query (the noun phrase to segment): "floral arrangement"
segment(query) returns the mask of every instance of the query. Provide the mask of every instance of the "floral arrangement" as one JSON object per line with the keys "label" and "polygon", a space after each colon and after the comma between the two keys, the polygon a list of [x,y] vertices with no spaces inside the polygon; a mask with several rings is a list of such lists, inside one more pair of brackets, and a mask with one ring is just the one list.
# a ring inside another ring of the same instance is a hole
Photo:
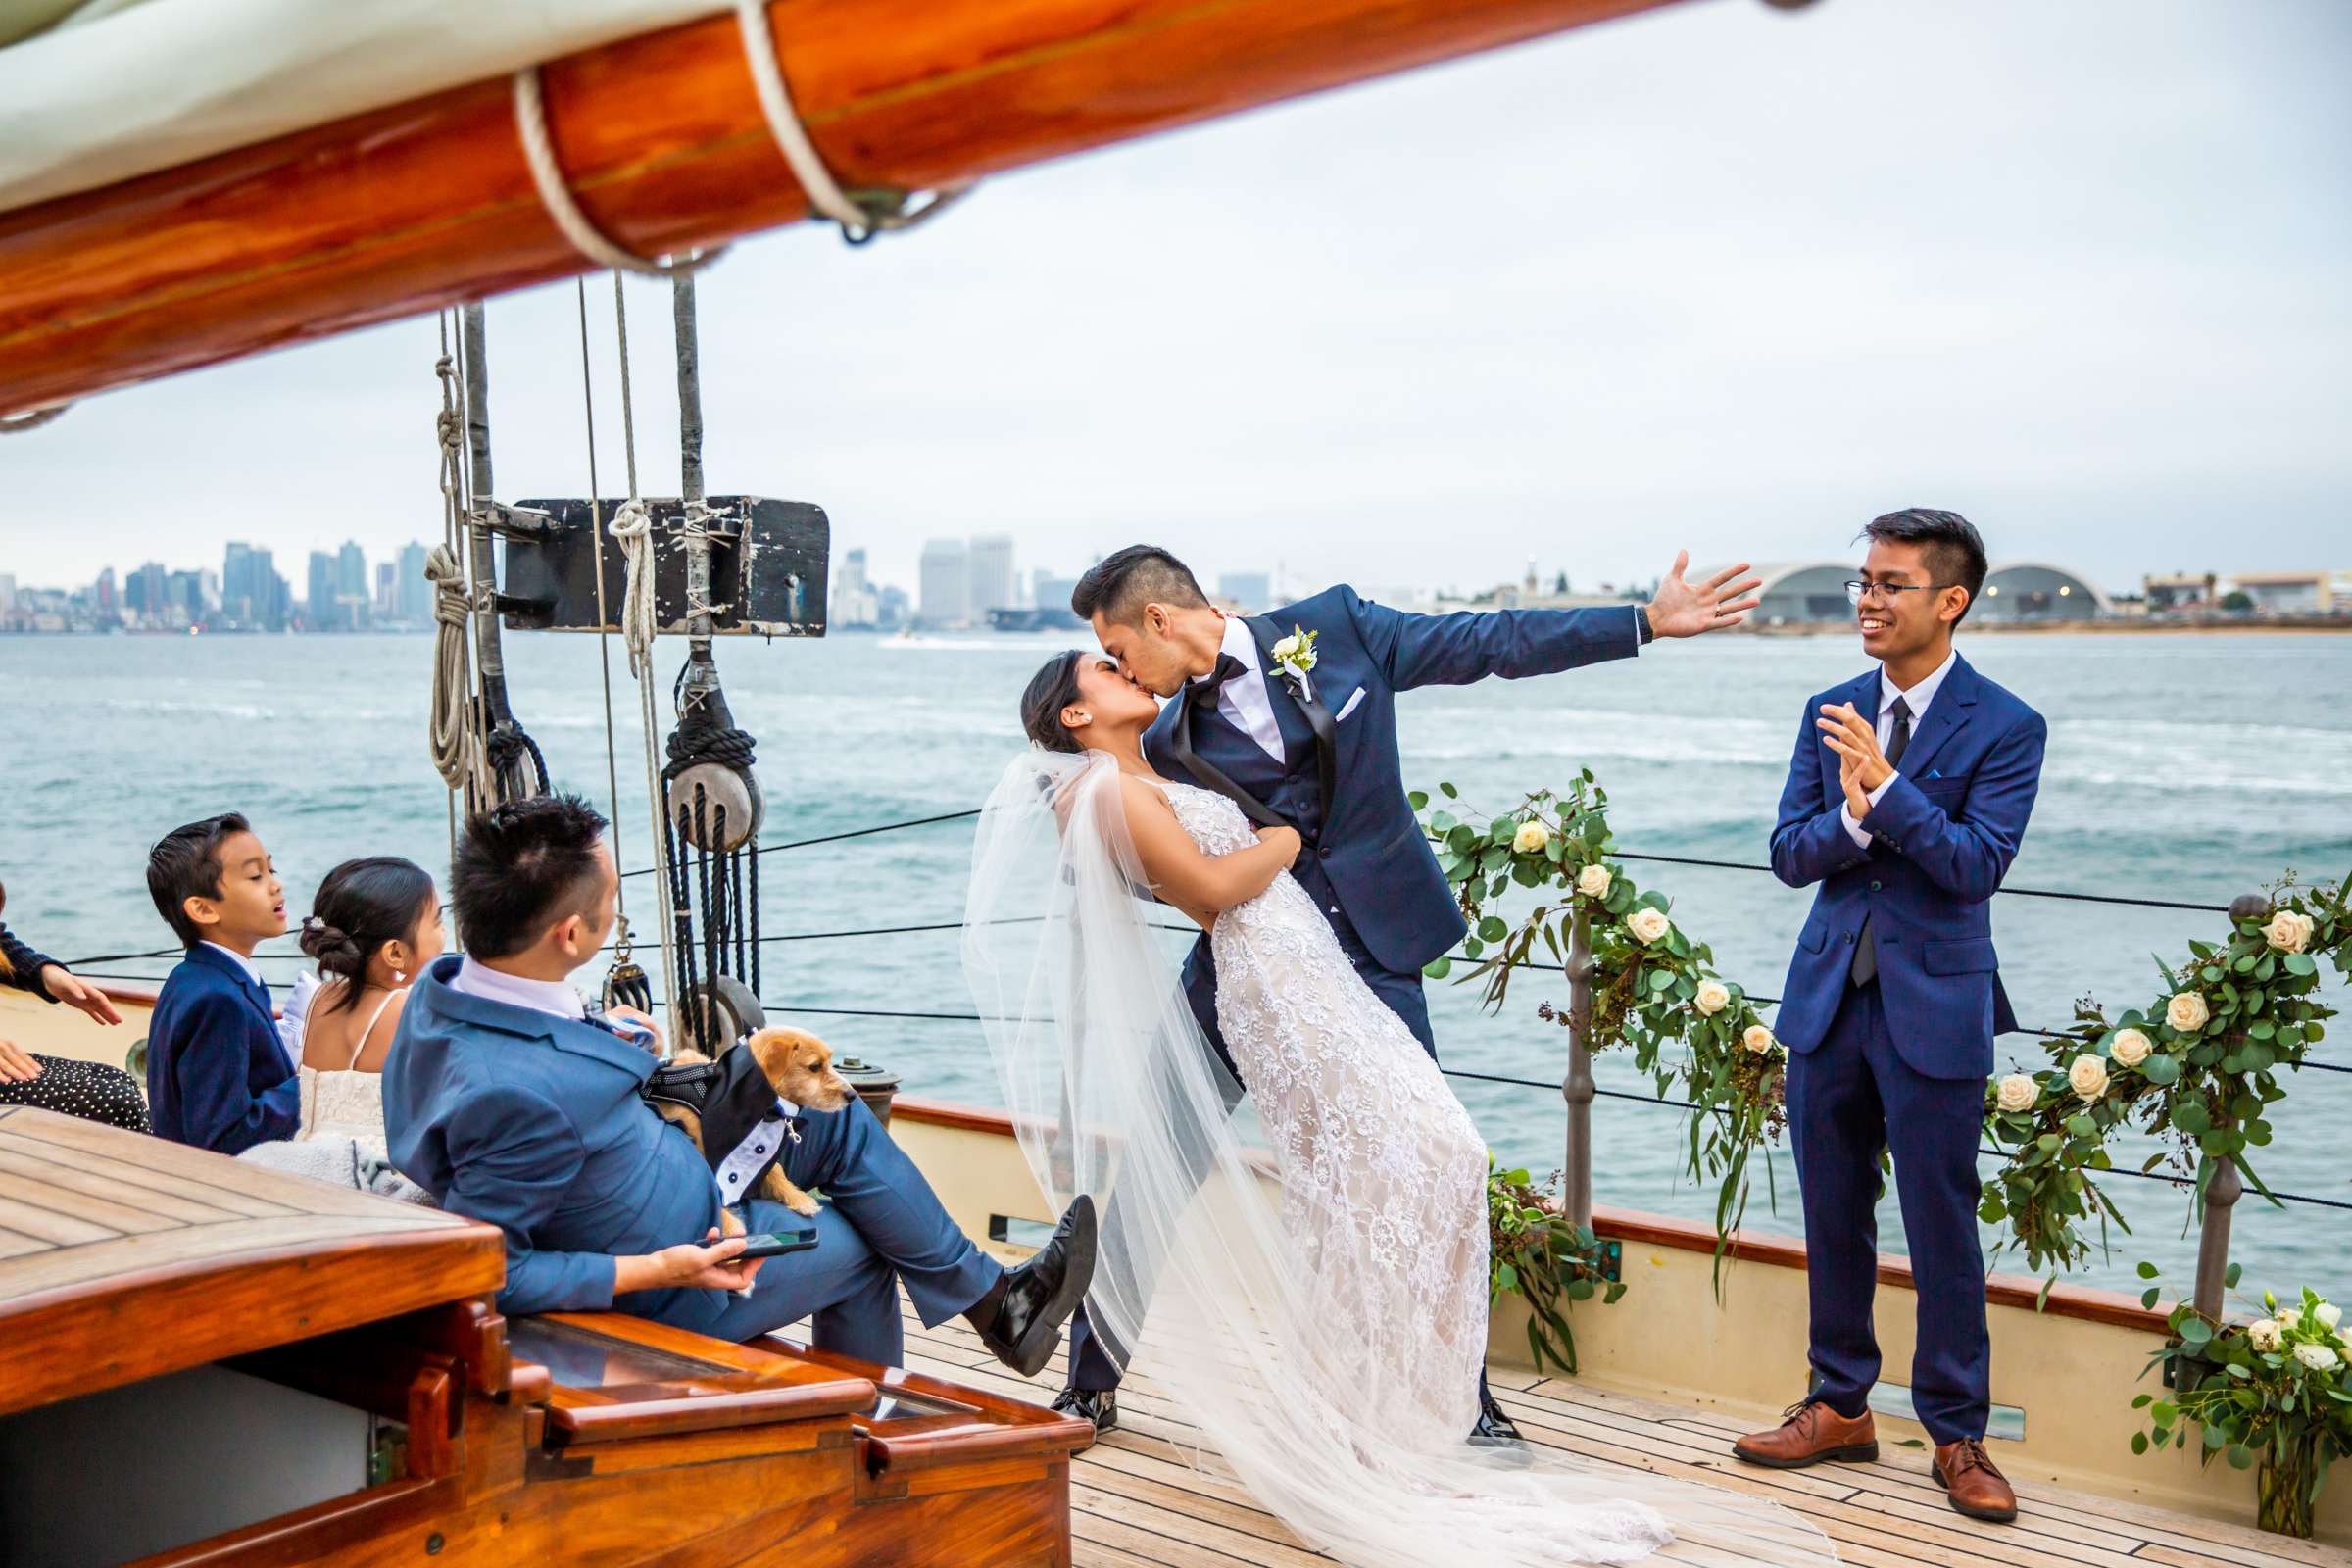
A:
{"label": "floral arrangement", "polygon": [[[1587,768],[1567,790],[1530,794],[1517,808],[1482,824],[1463,820],[1418,792],[1410,797],[1471,927],[1462,948],[1473,967],[1462,980],[1484,980],[1489,1006],[1502,1004],[1514,970],[1529,966],[1540,939],[1555,963],[1565,963],[1575,920],[1583,919],[1594,963],[1592,1014],[1586,1043],[1593,1051],[1626,1045],[1663,1097],[1673,1090],[1694,1102],[1686,1165],[1694,1180],[1717,1182],[1717,1266],[1745,1210],[1750,1152],[1785,1127],[1782,1088],[1786,1054],[1743,992],[1715,971],[1711,950],[1677,927],[1664,895],[1641,889],[1608,854],[1613,841],[1606,821],[1607,796]],[[1558,889],[1513,927],[1488,908],[1513,886]],[[1573,1020],[1546,1003],[1538,1013],[1564,1026]],[[1435,978],[1450,973],[1453,960],[1440,957],[1426,971]],[[1440,795],[1458,802],[1455,786],[1442,782]]]}
{"label": "floral arrangement", "polygon": [[[2076,1028],[2047,1042],[2049,1066],[1988,1081],[1984,1130],[2009,1158],[1985,1192],[1980,1217],[2007,1225],[2034,1270],[2081,1264],[2093,1250],[2082,1223],[2128,1227],[2093,1176],[2112,1167],[2106,1138],[2127,1123],[2170,1141],[2143,1168],[2172,1162],[2199,1200],[2216,1158],[2233,1158],[2251,1186],[2269,1196],[2245,1155],[2271,1140],[2266,1107],[2283,1096],[2277,1074],[2298,1068],[2335,1011],[2319,998],[2321,961],[2352,973],[2352,875],[2334,889],[2301,887],[2290,876],[2276,887],[2262,912],[2235,920],[2225,943],[2190,942],[2185,962],[2158,965],[2166,990],[2149,1005],[2110,1018],[2088,1001],[2078,1004]],[[1717,1181],[1717,1269],[1746,1207],[1750,1154],[1784,1130],[1784,1052],[1740,986],[1715,972],[1711,951],[1677,926],[1664,895],[1639,889],[1610,854],[1606,795],[1587,768],[1567,790],[1532,793],[1516,808],[1480,822],[1414,791],[1410,799],[1468,922],[1461,981],[1484,981],[1486,1004],[1499,1008],[1517,969],[1565,965],[1573,920],[1585,919],[1593,964],[1590,1050],[1628,1046],[1662,1097],[1674,1091],[1692,1102],[1687,1167],[1694,1179]],[[1492,909],[1512,887],[1553,890],[1513,925]],[[1440,957],[1425,971],[1434,978],[1450,974],[1456,960]],[[1569,1015],[1544,1004],[1538,1015],[1567,1026]],[[1458,804],[1458,790],[1441,782],[1438,795]]]}
{"label": "floral arrangement", "polygon": [[[2150,1368],[2164,1366],[2172,1393],[2135,1396],[2132,1407],[2146,1411],[2151,1430],[2132,1434],[2133,1452],[2189,1446],[2191,1427],[2198,1431],[2201,1463],[2221,1455],[2239,1470],[2258,1464],[2258,1521],[2262,1528],[2301,1538],[2312,1537],[2315,1505],[2330,1462],[2352,1451],[2352,1342],[2343,1334],[2341,1309],[2306,1288],[2297,1303],[2283,1307],[2267,1290],[2263,1297],[2264,1315],[2242,1325],[2216,1326],[2184,1303],[2170,1314],[2174,1340],[2151,1357]],[[2155,1279],[2154,1265],[2141,1263],[2140,1276]],[[2152,1306],[2158,1289],[2151,1285],[2144,1298]]]}
{"label": "floral arrangement", "polygon": [[1575,1225],[1564,1215],[1557,1192],[1561,1178],[1558,1172],[1544,1187],[1535,1186],[1527,1169],[1501,1170],[1490,1155],[1489,1193],[1491,1305],[1510,1292],[1522,1295],[1531,1306],[1528,1336],[1532,1361],[1540,1373],[1548,1361],[1573,1375],[1579,1368],[1568,1315],[1569,1304],[1600,1295],[1605,1305],[1624,1295],[1625,1284],[1609,1278],[1609,1244],[1601,1243],[1590,1226]]}
{"label": "floral arrangement", "polygon": [[2167,1165],[2195,1183],[2193,1201],[2201,1200],[2215,1160],[2232,1159],[2248,1184],[2269,1196],[2247,1153],[2272,1140],[2266,1108],[2283,1097],[2278,1074],[2299,1068],[2335,1010],[2319,998],[2321,960],[2352,973],[2352,877],[2333,890],[2297,887],[2290,878],[2272,890],[2267,910],[2236,919],[2226,943],[2190,942],[2186,962],[2157,962],[2164,991],[2148,1004],[2111,1019],[2091,1002],[2078,1004],[2076,1028],[2046,1042],[2050,1065],[2038,1071],[2010,1073],[1987,1086],[1986,1134],[2009,1157],[1984,1200],[1981,1218],[2007,1223],[2033,1268],[2067,1268],[2086,1260],[2092,1247],[2079,1226],[2093,1217],[2128,1228],[2091,1174],[2111,1167],[2105,1141],[2117,1128],[2132,1125],[2169,1144],[2145,1161],[2145,1171]]}

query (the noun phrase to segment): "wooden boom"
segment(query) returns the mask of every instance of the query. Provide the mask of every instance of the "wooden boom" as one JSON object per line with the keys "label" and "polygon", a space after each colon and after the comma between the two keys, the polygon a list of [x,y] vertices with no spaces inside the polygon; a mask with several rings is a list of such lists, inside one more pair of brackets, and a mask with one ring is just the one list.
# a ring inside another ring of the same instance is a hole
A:
{"label": "wooden boom", "polygon": [[[590,270],[543,211],[516,136],[509,80],[503,76],[0,216],[0,415],[27,412],[102,390]],[[843,186],[925,189],[1666,4],[1667,0],[782,0],[768,8],[787,80],[816,146]],[[684,252],[804,218],[808,208],[762,118],[731,13],[568,56],[543,67],[548,121],[558,159],[584,210],[605,233],[643,256]]]}

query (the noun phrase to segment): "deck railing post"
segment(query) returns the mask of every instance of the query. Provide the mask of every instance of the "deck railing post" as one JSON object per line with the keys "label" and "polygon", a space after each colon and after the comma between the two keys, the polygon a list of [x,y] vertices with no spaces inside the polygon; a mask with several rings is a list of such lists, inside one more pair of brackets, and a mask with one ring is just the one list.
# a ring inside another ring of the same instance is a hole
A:
{"label": "deck railing post", "polygon": [[1564,1216],[1578,1226],[1590,1226],[1592,1216],[1591,1109],[1595,1094],[1589,1041],[1592,1007],[1592,980],[1594,972],[1587,915],[1581,901],[1572,912],[1565,973],[1569,983],[1569,1063],[1561,1088],[1566,1106]]}
{"label": "deck railing post", "polygon": [[[2192,1299],[2192,1307],[2209,1321],[2220,1322],[2228,1268],[2233,1209],[2244,1188],[2234,1159],[2208,1156],[2200,1175],[2202,1208],[2198,1255]],[[2250,893],[2233,900],[2229,909],[2232,924],[2249,919],[2261,920],[2270,912],[2271,901],[2265,894]]]}

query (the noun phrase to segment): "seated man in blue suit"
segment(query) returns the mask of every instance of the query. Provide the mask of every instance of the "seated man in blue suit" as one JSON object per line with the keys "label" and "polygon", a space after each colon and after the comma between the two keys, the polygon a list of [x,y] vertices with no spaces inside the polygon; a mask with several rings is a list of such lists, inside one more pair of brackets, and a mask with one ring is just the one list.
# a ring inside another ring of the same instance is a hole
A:
{"label": "seated man in blue suit", "polygon": [[149,1027],[147,1076],[152,1130],[160,1137],[227,1154],[295,1135],[301,1116],[297,1067],[278,1035],[269,990],[251,956],[259,943],[286,931],[284,894],[268,852],[241,814],[225,813],[177,827],[152,848],[147,870],[151,898],[187,952],[158,995]]}
{"label": "seated man in blue suit", "polygon": [[1978,1152],[1994,1035],[2017,1027],[1997,972],[1988,906],[2019,848],[2035,799],[2047,731],[2042,716],[1956,655],[1952,633],[1984,585],[1987,558],[1976,529],[1955,513],[1917,508],[1875,518],[1859,581],[1848,584],[1874,669],[1808,702],[1771,844],[1773,869],[1790,887],[1820,884],[1785,984],[1776,1032],[1790,1053],[1785,1091],[1807,1237],[1812,1390],[1780,1428],[1740,1439],[1738,1457],[1775,1468],[1878,1456],[1868,1396],[1881,1367],[1872,1324],[1881,1150],[1889,1149],[1916,1286],[1918,1325],[1910,1402],[1936,1444],[1934,1475],[1959,1512],[1995,1521],[2015,1518],[2015,1496],[1982,1446],[1990,1402],[1984,1265],[1977,1227]]}
{"label": "seated man in blue suit", "polygon": [[[1186,778],[1230,797],[1254,823],[1294,827],[1305,845],[1290,871],[1317,903],[1359,975],[1435,1057],[1421,969],[1463,937],[1463,915],[1416,819],[1402,780],[1396,721],[1396,695],[1417,687],[1530,677],[1634,657],[1654,638],[1682,638],[1738,624],[1752,604],[1743,564],[1693,584],[1684,579],[1687,558],[1678,559],[1649,603],[1422,616],[1380,606],[1341,584],[1262,617],[1231,616],[1211,605],[1189,569],[1168,552],[1144,544],[1115,551],[1077,583],[1071,605],[1130,679],[1167,701],[1143,741],[1147,759],[1163,777]],[[1082,1311],[1073,1321],[1069,1386],[1054,1406],[1112,1429],[1123,1348],[1105,1347]],[[1214,966],[1205,935],[1193,946],[1183,973],[1191,1006],[1212,1048],[1226,1051],[1216,1022]],[[1482,1446],[1516,1445],[1520,1435],[1482,1385],[1480,1420],[1469,1441]]]}
{"label": "seated man in blue suit", "polygon": [[614,926],[618,882],[600,815],[574,797],[513,802],[470,819],[452,858],[451,903],[467,954],[436,960],[416,982],[382,1071],[391,1159],[452,1211],[499,1225],[507,1237],[509,1271],[497,1304],[507,1313],[620,1309],[686,1329],[742,1341],[810,1316],[816,1346],[889,1365],[902,1359],[901,1281],[926,1326],[962,1313],[1000,1358],[1026,1377],[1043,1368],[1093,1273],[1094,1214],[1089,1199],[1078,1199],[1046,1248],[1009,1272],[976,1249],[942,1208],[922,1176],[856,1098],[839,1112],[798,1109],[783,1168],[799,1187],[823,1190],[815,1249],[744,1262],[742,1235],[795,1224],[782,1206],[754,1199],[740,1216],[723,1205],[710,1165],[683,1130],[660,1118],[638,1092],[657,1064],[652,1054],[589,1010],[566,977],[595,956]]}

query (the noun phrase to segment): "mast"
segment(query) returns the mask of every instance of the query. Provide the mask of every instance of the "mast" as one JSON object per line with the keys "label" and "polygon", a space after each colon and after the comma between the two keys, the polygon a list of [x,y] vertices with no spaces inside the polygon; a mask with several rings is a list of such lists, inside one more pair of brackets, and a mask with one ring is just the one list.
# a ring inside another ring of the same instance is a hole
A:
{"label": "mast", "polygon": [[[34,411],[85,394],[590,270],[548,217],[519,143],[512,82],[502,76],[0,216],[0,416]],[[800,119],[836,180],[849,189],[929,190],[1282,100],[1673,3],[1663,0],[932,0],[916,12],[858,0],[798,0],[769,10]],[[539,68],[553,155],[580,206],[603,234],[644,256],[686,253],[806,217],[808,203],[771,136],[731,13],[573,54]]]}

